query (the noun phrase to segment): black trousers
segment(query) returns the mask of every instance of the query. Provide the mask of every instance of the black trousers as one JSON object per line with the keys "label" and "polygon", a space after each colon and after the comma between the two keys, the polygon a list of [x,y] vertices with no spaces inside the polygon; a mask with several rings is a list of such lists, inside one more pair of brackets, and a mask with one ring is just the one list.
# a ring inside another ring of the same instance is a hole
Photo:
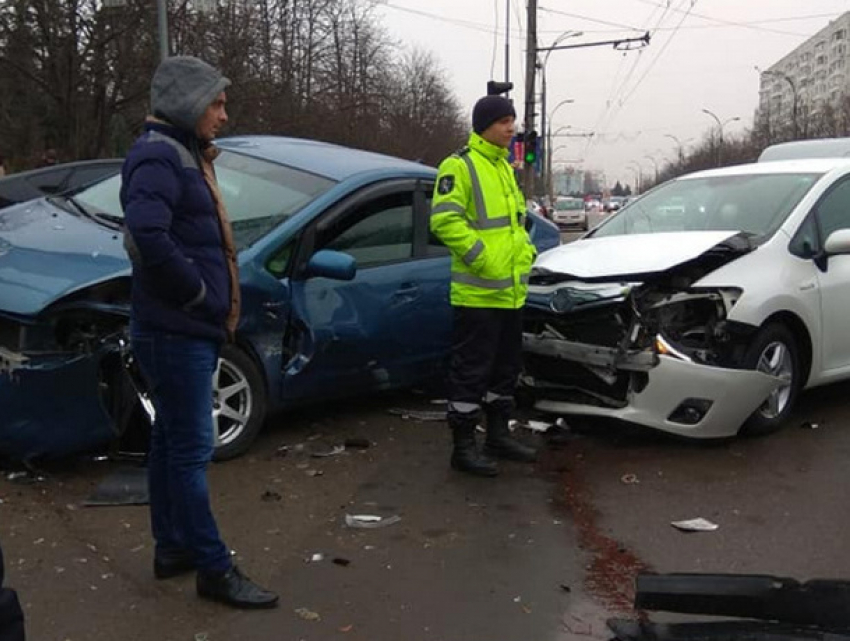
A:
{"label": "black trousers", "polygon": [[522,314],[520,309],[509,309],[453,307],[453,328],[449,372],[449,412],[464,414],[477,411],[483,402],[506,401],[512,403],[515,389],[522,365]]}
{"label": "black trousers", "polygon": [[16,592],[7,588],[3,588],[4,570],[2,548],[0,548],[0,641],[25,641],[24,622],[24,616]]}

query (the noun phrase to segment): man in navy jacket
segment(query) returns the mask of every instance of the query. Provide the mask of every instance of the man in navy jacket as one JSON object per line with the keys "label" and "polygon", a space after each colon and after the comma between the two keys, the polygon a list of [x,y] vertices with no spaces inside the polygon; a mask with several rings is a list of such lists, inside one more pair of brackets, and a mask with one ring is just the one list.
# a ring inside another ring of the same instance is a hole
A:
{"label": "man in navy jacket", "polygon": [[129,152],[122,169],[121,201],[125,212],[125,245],[133,265],[132,307],[130,328],[132,349],[152,395],[156,417],[152,431],[148,475],[152,532],[155,540],[154,575],[161,580],[197,569],[198,596],[242,608],[269,608],[277,605],[278,596],[257,586],[233,565],[228,547],[222,542],[210,503],[205,471],[213,455],[212,382],[222,342],[233,336],[240,312],[238,270],[230,225],[216,181],[212,161],[218,153],[211,142],[227,122],[225,89],[231,82],[208,64],[194,57],[181,56],[164,59],[154,74],[151,90],[152,117],[146,122],[144,131]]}

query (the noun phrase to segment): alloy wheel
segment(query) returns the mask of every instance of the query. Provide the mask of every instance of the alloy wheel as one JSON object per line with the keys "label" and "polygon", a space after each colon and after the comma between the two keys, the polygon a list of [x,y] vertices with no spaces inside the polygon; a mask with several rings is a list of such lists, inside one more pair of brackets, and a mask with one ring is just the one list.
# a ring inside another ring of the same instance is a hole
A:
{"label": "alloy wheel", "polygon": [[238,439],[245,429],[251,416],[253,400],[250,386],[246,374],[231,362],[225,359],[219,359],[217,368],[213,378],[213,417],[215,437],[215,447],[227,445]]}
{"label": "alloy wheel", "polygon": [[783,383],[772,392],[758,411],[765,419],[773,419],[780,415],[787,405],[791,396],[794,366],[793,357],[787,345],[779,341],[773,341],[766,345],[759,357],[756,370],[782,379]]}

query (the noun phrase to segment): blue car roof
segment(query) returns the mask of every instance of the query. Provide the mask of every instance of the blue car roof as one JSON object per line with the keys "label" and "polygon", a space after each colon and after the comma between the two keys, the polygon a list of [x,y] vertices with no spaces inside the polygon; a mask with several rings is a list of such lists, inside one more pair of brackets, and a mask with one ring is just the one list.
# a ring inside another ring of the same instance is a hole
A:
{"label": "blue car roof", "polygon": [[358,174],[389,170],[431,176],[435,175],[436,170],[430,166],[377,153],[337,145],[319,141],[296,138],[266,135],[224,137],[216,141],[216,145],[223,149],[245,154],[303,170],[341,182]]}

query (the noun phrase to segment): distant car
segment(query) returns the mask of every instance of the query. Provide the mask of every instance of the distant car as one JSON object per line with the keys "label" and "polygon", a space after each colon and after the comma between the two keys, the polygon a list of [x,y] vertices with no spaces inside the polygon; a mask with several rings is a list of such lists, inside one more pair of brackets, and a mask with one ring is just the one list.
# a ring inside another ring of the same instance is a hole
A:
{"label": "distant car", "polygon": [[611,213],[619,210],[624,204],[625,197],[620,196],[612,196],[603,203],[603,210],[607,213]]}
{"label": "distant car", "polygon": [[850,291],[850,158],[763,162],[695,173],[674,179],[646,193],[580,239],[542,254],[534,265],[525,313],[523,382],[535,398],[537,409],[559,414],[577,414],[616,418],[683,436],[699,438],[729,437],[740,432],[765,434],[780,428],[789,416],[801,389],[850,378],[850,334],[847,330]]}
{"label": "distant car", "polygon": [[123,159],[101,159],[70,162],[16,173],[0,178],[0,208],[45,196],[58,195],[75,191],[93,183],[120,172]]}
{"label": "distant car", "polygon": [[759,155],[758,162],[767,162],[779,160],[822,158],[850,157],[850,137],[843,138],[832,138],[790,141],[769,146]]}
{"label": "distant car", "polygon": [[[222,138],[216,167],[221,191],[231,218],[240,267],[242,312],[235,342],[224,347],[214,381],[216,459],[228,459],[246,451],[269,412],[308,403],[328,403],[334,399],[416,384],[441,373],[449,346],[451,314],[448,300],[450,261],[447,249],[429,234],[428,220],[436,170],[418,163],[314,141],[266,136]],[[105,444],[122,434],[144,426],[145,418],[121,361],[129,314],[130,265],[122,245],[123,212],[119,201],[120,173],[70,196],[38,199],[0,210],[0,454],[20,459],[71,454]],[[541,252],[561,242],[555,225],[532,213],[528,218],[531,238]]]}
{"label": "distant car", "polygon": [[577,228],[583,230],[587,230],[588,226],[588,219],[583,200],[579,198],[565,197],[559,197],[555,199],[554,207],[552,211],[552,221],[561,229]]}

